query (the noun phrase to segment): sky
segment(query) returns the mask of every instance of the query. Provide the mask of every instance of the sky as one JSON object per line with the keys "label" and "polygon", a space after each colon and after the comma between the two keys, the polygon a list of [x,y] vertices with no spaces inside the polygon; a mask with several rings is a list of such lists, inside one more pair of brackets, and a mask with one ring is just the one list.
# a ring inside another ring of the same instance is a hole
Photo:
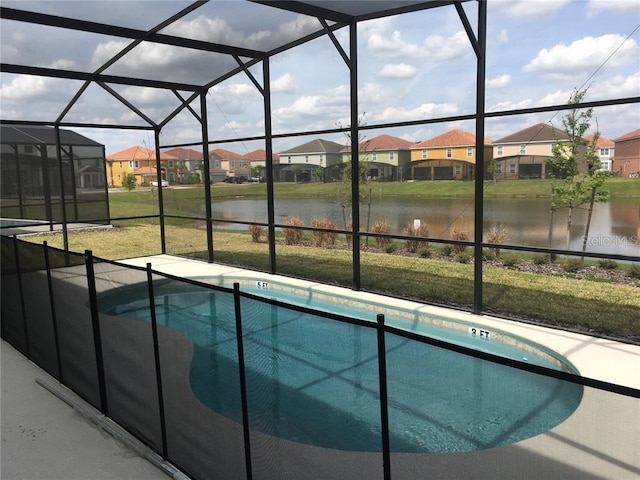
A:
{"label": "sky", "polygon": [[[488,0],[485,109],[491,112],[566,103],[575,89],[587,89],[586,102],[640,95],[640,3],[636,0]],[[475,111],[476,58],[455,8],[450,6],[362,22],[357,30],[359,120],[364,126],[469,114]],[[274,134],[330,129],[349,125],[349,70],[333,43],[325,36],[270,58],[272,126]],[[319,28],[317,19],[246,2],[220,0],[211,2],[166,28],[162,33],[261,50],[270,49]],[[94,72],[131,42],[121,38],[55,29],[1,20],[1,62]],[[264,147],[264,142],[240,140],[264,134],[264,113],[261,93],[243,72],[211,88],[207,96],[208,139],[234,141],[211,146],[226,148],[240,154]],[[204,84],[236,65],[232,57],[219,54],[201,53],[155,44],[136,47],[105,71],[109,74]],[[185,1],[3,1],[3,6],[30,10],[147,30],[191,4]],[[0,115],[5,120],[55,120],[80,88],[82,82],[2,73],[0,77]],[[92,83],[64,117],[64,121],[103,124],[145,125],[144,120],[100,86]],[[176,94],[158,89],[113,85],[112,89],[154,121],[161,122],[180,104]],[[593,123],[605,138],[614,139],[640,127],[640,104],[595,108]],[[153,148],[153,134],[147,131],[73,128],[80,133],[104,144],[108,155],[137,144]],[[485,136],[493,141],[539,122],[561,126],[562,112],[510,116],[486,121]],[[454,128],[474,132],[474,121],[463,121],[362,131],[362,140],[384,133],[419,142]],[[200,123],[187,109],[164,127],[159,140],[162,146],[200,141]],[[275,153],[319,137],[302,136],[274,140]],[[348,28],[336,30],[336,39],[349,55]],[[472,26],[476,23],[477,5],[474,1],[463,4]],[[344,133],[320,136],[339,143],[347,143]],[[263,69],[259,64],[249,70],[261,85]],[[198,100],[191,105],[200,113]]]}

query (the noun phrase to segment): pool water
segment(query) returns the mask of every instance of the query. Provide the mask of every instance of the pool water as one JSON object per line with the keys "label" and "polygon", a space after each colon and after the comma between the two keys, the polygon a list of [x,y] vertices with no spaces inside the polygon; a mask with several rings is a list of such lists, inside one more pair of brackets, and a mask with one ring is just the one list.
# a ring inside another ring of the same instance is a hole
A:
{"label": "pool water", "polygon": [[[241,298],[250,428],[287,440],[333,449],[373,452],[381,451],[377,348],[376,329],[352,325],[271,305],[253,299]],[[563,422],[580,405],[582,386],[513,369],[393,335],[386,334],[390,435],[391,452],[417,453],[474,451],[511,444],[545,432]],[[242,421],[233,294],[187,285],[159,284],[155,287],[157,324],[180,330],[194,342],[194,353],[190,374],[190,383],[195,396],[209,408],[237,422]],[[149,322],[149,304],[145,287],[101,296],[98,307],[102,313]],[[492,341],[483,343],[482,348],[498,349],[500,353],[555,368],[559,365],[545,356]],[[429,328],[405,318],[388,318],[390,323],[411,323],[407,326],[429,335]],[[460,331],[435,333],[468,342],[469,336]],[[351,311],[349,316],[375,321],[375,313]]]}

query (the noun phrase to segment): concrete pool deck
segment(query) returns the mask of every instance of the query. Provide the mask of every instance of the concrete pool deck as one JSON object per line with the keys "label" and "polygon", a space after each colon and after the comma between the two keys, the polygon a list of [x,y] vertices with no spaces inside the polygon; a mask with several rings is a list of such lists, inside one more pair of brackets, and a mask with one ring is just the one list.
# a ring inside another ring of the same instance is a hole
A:
{"label": "concrete pool deck", "polygon": [[[505,479],[620,480],[640,478],[640,400],[586,388],[581,404],[571,417],[551,431],[512,445],[473,452],[446,454],[392,454],[392,478],[433,478],[462,480]],[[167,478],[165,473],[96,430],[95,426],[78,418],[77,414],[60,400],[35,383],[35,378],[48,378],[47,374],[5,344],[2,350],[2,478],[30,479],[83,478],[105,479],[118,478]],[[415,309],[443,313],[468,321],[479,322],[488,328],[505,331],[545,346],[566,357],[583,376],[640,389],[640,347],[563,331],[444,309],[415,304]],[[269,455],[278,475],[265,478],[294,479],[311,462],[318,467],[315,478],[380,479],[380,454],[364,454],[323,449],[291,442],[269,439]],[[188,278],[203,277],[246,276],[263,279],[277,279],[267,274],[164,255],[127,260],[123,263],[144,267],[149,262],[154,270]],[[309,285],[320,291],[344,291],[344,289],[286,278],[287,282]],[[183,400],[192,404],[184,408],[204,413],[202,405],[194,397]],[[54,442],[58,432],[69,438],[82,438],[82,445],[67,441]],[[211,420],[222,424],[221,435],[225,435],[225,421],[212,412]],[[35,437],[26,434],[20,425],[31,429]],[[298,458],[299,465],[290,466],[291,458]],[[399,305],[405,308],[411,303],[398,300]],[[385,298],[388,305],[396,300]]]}

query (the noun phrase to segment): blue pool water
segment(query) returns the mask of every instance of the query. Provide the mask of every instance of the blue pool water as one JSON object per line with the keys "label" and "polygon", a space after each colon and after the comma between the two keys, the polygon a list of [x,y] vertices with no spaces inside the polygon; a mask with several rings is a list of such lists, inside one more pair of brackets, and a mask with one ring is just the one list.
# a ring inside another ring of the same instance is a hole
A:
{"label": "blue pool water", "polygon": [[[250,428],[287,440],[333,449],[376,452],[381,450],[376,329],[347,324],[243,298],[242,313]],[[582,396],[581,386],[512,369],[393,335],[386,334],[391,451],[405,453],[474,451],[506,445],[538,435],[560,424],[577,408]],[[155,287],[156,316],[159,324],[181,331],[194,342],[194,353],[190,374],[191,387],[197,398],[211,409],[238,422],[242,421],[235,330],[233,295],[189,285],[159,284]],[[498,339],[500,333],[485,331],[488,339],[473,334],[471,326],[454,329],[430,325],[407,316],[386,314],[387,323],[525,361],[556,368],[571,369],[568,364],[563,366],[547,352],[536,353],[533,347],[522,349]],[[149,305],[146,286],[100,297],[99,305],[101,313],[149,322]],[[319,300],[283,292],[268,291],[249,285],[240,289],[306,305]],[[375,321],[373,310],[358,311],[324,300],[314,308],[330,308],[357,318]]]}

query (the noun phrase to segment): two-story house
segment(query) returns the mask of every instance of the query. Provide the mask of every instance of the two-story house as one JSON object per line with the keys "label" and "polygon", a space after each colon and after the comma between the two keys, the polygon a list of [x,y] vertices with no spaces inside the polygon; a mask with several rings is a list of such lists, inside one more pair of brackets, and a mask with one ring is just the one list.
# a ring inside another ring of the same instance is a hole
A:
{"label": "two-story house", "polygon": [[[474,178],[476,166],[476,138],[475,134],[457,129],[454,129],[410,146],[411,154],[411,175],[414,180],[466,180]],[[492,157],[491,140],[484,138],[484,157],[485,165]]]}
{"label": "two-story house", "polygon": [[[612,172],[612,160],[614,156],[615,148],[615,144],[613,140],[600,136],[597,142],[597,151],[600,163],[600,169]],[[584,137],[589,143],[593,143],[593,135],[588,135]]]}
{"label": "two-story house", "polygon": [[[251,173],[251,177],[256,177],[262,181],[266,180],[266,151],[263,149],[257,149],[242,156],[246,159],[250,161]],[[279,163],[279,155],[273,152],[272,157],[272,164],[275,168]]]}
{"label": "two-story house", "polygon": [[314,180],[323,181],[329,178],[335,178],[331,172],[342,162],[342,156],[341,152],[345,146],[335,142],[323,139],[316,139],[288,150],[283,151],[279,153],[279,162],[276,169],[274,165],[274,178],[280,181],[310,181]]}
{"label": "two-story house", "polygon": [[193,149],[178,147],[163,152],[164,154],[172,156],[176,158],[177,166],[177,181],[180,183],[197,183],[202,181],[203,159],[202,152]]}
{"label": "two-story house", "polygon": [[615,139],[614,138],[615,152],[612,169],[614,173],[619,176],[640,178],[640,129],[637,129]]}
{"label": "two-story house", "polygon": [[[367,178],[371,180],[384,181],[402,181],[407,180],[410,176],[411,151],[408,149],[415,143],[401,138],[384,134],[372,138],[363,140],[359,144],[358,151],[359,161],[365,165]],[[351,146],[342,149],[342,161],[347,162],[351,161]]]}
{"label": "two-story house", "polygon": [[[141,185],[149,185],[151,181],[157,180],[155,151],[146,148],[142,146],[133,146],[124,150],[111,154],[107,155],[107,175],[110,186],[122,186],[123,179],[126,175],[131,173],[136,176],[136,184]],[[166,180],[171,183],[176,181],[178,172],[177,165],[177,158],[166,153],[160,153],[161,174],[162,180]]]}
{"label": "two-story house", "polygon": [[495,178],[507,179],[546,178],[554,172],[548,171],[547,160],[553,157],[552,149],[556,143],[568,141],[569,137],[566,132],[543,123],[539,123],[494,141],[493,146],[493,158],[495,162],[495,170],[493,174]]}
{"label": "two-story house", "polygon": [[222,148],[220,148],[209,151],[210,163],[210,173],[212,181],[213,182],[217,181],[220,171],[224,171],[227,179],[248,179],[250,175],[250,161],[239,154]]}

